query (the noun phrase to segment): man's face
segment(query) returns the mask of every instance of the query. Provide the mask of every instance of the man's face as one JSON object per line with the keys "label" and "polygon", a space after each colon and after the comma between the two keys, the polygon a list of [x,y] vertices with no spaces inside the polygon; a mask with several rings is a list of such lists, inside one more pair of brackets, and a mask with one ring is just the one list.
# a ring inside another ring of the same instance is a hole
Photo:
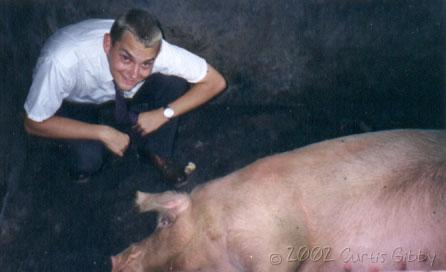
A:
{"label": "man's face", "polygon": [[112,45],[110,34],[105,34],[103,46],[108,59],[110,70],[116,85],[123,91],[129,91],[139,82],[147,78],[151,73],[155,59],[159,51],[159,46],[152,48],[147,48],[130,33],[130,32],[125,31],[119,41],[117,41]]}

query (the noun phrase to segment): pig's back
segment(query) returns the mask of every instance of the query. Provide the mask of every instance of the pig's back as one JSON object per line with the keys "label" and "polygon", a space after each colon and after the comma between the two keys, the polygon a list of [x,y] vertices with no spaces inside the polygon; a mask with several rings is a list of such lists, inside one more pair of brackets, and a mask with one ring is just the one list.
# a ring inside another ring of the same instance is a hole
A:
{"label": "pig's back", "polygon": [[367,190],[377,191],[379,186],[388,190],[405,185],[417,184],[417,180],[423,179],[433,183],[432,173],[444,178],[446,165],[446,132],[437,130],[394,130],[388,131],[359,134],[325,141],[287,152],[264,158],[222,179],[222,184],[218,183],[221,189],[225,189],[229,193],[222,196],[227,197],[232,195],[243,196],[269,203],[282,203],[283,200],[290,204],[290,199],[296,198],[311,199],[318,201],[325,198],[347,198],[358,194],[362,194]]}

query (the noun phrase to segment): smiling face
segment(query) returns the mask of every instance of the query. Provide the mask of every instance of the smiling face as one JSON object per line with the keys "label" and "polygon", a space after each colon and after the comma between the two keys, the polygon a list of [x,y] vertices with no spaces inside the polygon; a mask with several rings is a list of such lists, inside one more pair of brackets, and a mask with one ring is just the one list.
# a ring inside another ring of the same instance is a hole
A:
{"label": "smiling face", "polygon": [[155,59],[159,51],[160,44],[154,47],[145,47],[143,43],[139,42],[132,33],[125,31],[120,39],[113,44],[109,33],[105,34],[103,44],[104,50],[107,56],[111,73],[118,88],[124,91],[130,91],[135,85],[148,77],[152,70]]}

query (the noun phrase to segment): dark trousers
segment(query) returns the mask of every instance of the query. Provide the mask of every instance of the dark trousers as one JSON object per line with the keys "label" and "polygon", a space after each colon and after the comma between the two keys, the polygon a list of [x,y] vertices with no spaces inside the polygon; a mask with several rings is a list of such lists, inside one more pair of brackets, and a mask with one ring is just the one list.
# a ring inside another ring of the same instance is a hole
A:
{"label": "dark trousers", "polygon": [[[112,126],[130,135],[131,143],[148,153],[156,154],[165,157],[170,157],[173,151],[174,141],[178,123],[178,119],[173,119],[157,130],[143,138],[134,132],[130,126],[117,125],[114,119],[114,102],[101,105],[89,105],[70,103],[64,103],[56,115],[95,124],[103,124]],[[183,94],[189,88],[189,84],[183,79],[177,77],[158,74],[154,74],[149,77],[141,88],[133,98],[127,101],[129,110],[136,112],[142,112],[159,108],[167,105]],[[69,171],[75,177],[82,175],[90,175],[100,170],[106,158],[110,153],[102,143],[98,141],[88,140],[64,140],[62,144],[67,155]]]}

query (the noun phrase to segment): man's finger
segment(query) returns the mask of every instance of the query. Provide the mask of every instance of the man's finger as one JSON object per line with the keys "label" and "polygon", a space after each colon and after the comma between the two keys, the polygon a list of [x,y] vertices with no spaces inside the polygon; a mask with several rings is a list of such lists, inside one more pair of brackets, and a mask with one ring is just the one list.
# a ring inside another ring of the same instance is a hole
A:
{"label": "man's finger", "polygon": [[140,134],[143,136],[147,135],[149,132],[147,129],[141,129]]}

